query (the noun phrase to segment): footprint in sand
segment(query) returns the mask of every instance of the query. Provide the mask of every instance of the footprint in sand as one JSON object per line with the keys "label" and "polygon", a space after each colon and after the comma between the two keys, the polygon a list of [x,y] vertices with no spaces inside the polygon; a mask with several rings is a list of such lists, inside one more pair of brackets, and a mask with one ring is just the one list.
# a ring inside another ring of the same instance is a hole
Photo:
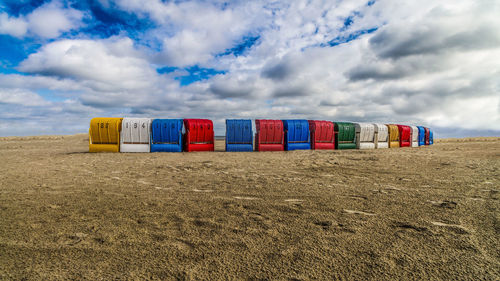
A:
{"label": "footprint in sand", "polygon": [[213,190],[207,189],[199,190],[201,189],[193,189],[194,192],[204,192],[208,193],[209,192],[213,192]]}
{"label": "footprint in sand", "polygon": [[314,224],[319,226],[326,230],[327,230],[332,226],[332,222],[330,221],[317,221],[315,222],[314,223]]}
{"label": "footprint in sand", "polygon": [[246,197],[234,196],[233,198],[240,200],[256,200],[261,198],[253,197]]}
{"label": "footprint in sand", "polygon": [[429,200],[428,203],[429,201],[432,205],[445,208],[452,209],[456,208],[457,204],[456,202],[447,200],[441,201],[435,201]]}
{"label": "footprint in sand", "polygon": [[173,243],[173,246],[177,248],[178,250],[182,251],[186,251],[191,250],[195,248],[194,244],[188,241],[178,240]]}
{"label": "footprint in sand", "polygon": [[434,226],[439,226],[448,228],[453,231],[459,234],[468,234],[469,232],[470,231],[466,228],[460,225],[443,223],[443,222],[432,221],[431,224],[436,225]]}
{"label": "footprint in sand", "polygon": [[172,188],[165,188],[157,186],[154,186],[155,189],[160,190],[172,190]]}
{"label": "footprint in sand", "polygon": [[426,227],[422,227],[415,225],[411,223],[403,222],[395,222],[394,225],[394,227],[405,229],[411,229],[419,232],[426,231],[427,229]]}
{"label": "footprint in sand", "polygon": [[368,198],[366,196],[358,195],[347,195],[349,196],[345,196],[352,199],[363,200],[367,200]]}
{"label": "footprint in sand", "polygon": [[75,245],[83,241],[88,235],[83,233],[77,233],[73,235],[68,235],[66,240],[63,243],[70,246]]}
{"label": "footprint in sand", "polygon": [[349,214],[355,214],[366,215],[371,216],[375,215],[374,213],[370,213],[361,211],[353,210],[344,209],[343,211]]}
{"label": "footprint in sand", "polygon": [[293,204],[300,204],[305,200],[297,199],[286,199],[283,201]]}
{"label": "footprint in sand", "polygon": [[485,201],[485,199],[481,198],[474,197],[471,197],[467,198],[467,199],[475,201]]}
{"label": "footprint in sand", "polygon": [[142,180],[138,180],[137,183],[146,185],[150,185],[152,183],[148,182]]}

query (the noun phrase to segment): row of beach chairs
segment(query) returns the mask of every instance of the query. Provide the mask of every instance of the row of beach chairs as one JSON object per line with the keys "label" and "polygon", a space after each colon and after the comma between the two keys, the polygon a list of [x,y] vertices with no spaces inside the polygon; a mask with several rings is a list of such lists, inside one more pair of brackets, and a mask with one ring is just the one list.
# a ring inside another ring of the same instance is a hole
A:
{"label": "row of beach chairs", "polygon": [[[237,119],[226,119],[225,151],[280,151],[303,150],[313,149],[318,150],[351,149],[373,149],[403,147],[415,147],[433,144],[433,131],[426,127],[395,124],[338,122],[319,120],[271,120],[259,119],[255,120],[255,135],[253,131],[251,120]],[[139,118],[93,118],[90,123],[89,134],[89,152],[169,152],[214,151],[214,134],[213,121],[206,119],[161,119]]]}

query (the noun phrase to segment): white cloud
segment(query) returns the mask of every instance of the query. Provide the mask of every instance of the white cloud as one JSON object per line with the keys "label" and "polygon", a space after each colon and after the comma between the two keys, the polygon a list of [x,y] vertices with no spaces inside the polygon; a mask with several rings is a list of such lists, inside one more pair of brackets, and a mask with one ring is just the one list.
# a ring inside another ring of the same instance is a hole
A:
{"label": "white cloud", "polygon": [[30,90],[47,89],[56,91],[61,92],[78,91],[83,89],[84,87],[80,84],[71,79],[61,79],[56,77],[42,76],[32,76],[16,74],[0,74],[0,86],[7,88],[22,88]]}
{"label": "white cloud", "polygon": [[104,91],[137,90],[147,87],[151,81],[157,77],[155,70],[151,68],[148,62],[134,49],[132,40],[125,38],[112,38],[110,39],[97,41],[89,40],[72,40],[68,39],[50,43],[44,46],[36,53],[32,54],[24,61],[20,64],[19,69],[24,72],[41,74],[44,75],[70,78],[78,81],[83,85],[91,88],[97,91]]}
{"label": "white cloud", "polygon": [[50,103],[46,101],[39,95],[30,91],[19,89],[10,89],[0,88],[0,104],[30,106],[28,107],[36,106],[34,107],[46,106],[50,104]]}
{"label": "white cloud", "polygon": [[[148,61],[145,56],[134,47],[131,39],[119,37],[102,40],[72,40],[68,39],[53,42],[44,46],[36,53],[32,54],[19,65],[18,69],[23,72],[34,74],[36,76],[6,75],[0,75],[0,82],[5,81],[9,86],[14,88],[23,83],[28,87],[36,89],[51,88],[57,91],[67,91],[63,96],[69,98],[78,98],[82,105],[99,110],[104,107],[109,111],[118,110],[122,113],[130,111],[143,111],[147,109],[166,110],[174,103],[179,103],[191,96],[180,92],[178,82],[169,75],[160,75]],[[61,104],[61,106],[69,110],[68,104]]]}
{"label": "white cloud", "polygon": [[148,1],[120,0],[115,3],[126,11],[135,13],[142,17],[146,17],[154,21],[159,27],[149,34],[162,42],[163,50],[157,57],[157,62],[177,66],[184,66],[205,63],[215,55],[222,52],[238,43],[242,38],[251,32],[270,23],[271,18],[268,13],[262,11],[262,3],[250,1],[235,2],[227,5],[223,10],[221,7],[222,3],[212,3],[205,1],[164,2],[156,0]]}
{"label": "white cloud", "polygon": [[27,35],[33,35],[45,38],[57,38],[64,32],[76,29],[82,26],[82,20],[84,16],[84,13],[78,10],[71,8],[64,8],[62,2],[55,0],[39,7],[29,14],[25,16],[11,17],[6,13],[0,13],[0,34],[6,34],[17,37],[24,37]]}
{"label": "white cloud", "polygon": [[28,23],[22,18],[11,17],[6,13],[0,13],[0,34],[7,34],[16,37],[22,37],[26,34],[28,26]]}
{"label": "white cloud", "polygon": [[29,30],[33,33],[41,37],[48,38],[56,38],[63,32],[74,29],[80,26],[83,15],[81,11],[71,8],[63,8],[61,3],[58,1],[53,1],[37,8],[30,14],[26,17],[29,23]]}
{"label": "white cloud", "polygon": [[[495,130],[499,130],[498,125],[500,122],[500,117],[498,105],[500,104],[500,96],[475,97],[472,98],[456,99],[449,100],[449,105],[443,107],[430,116],[429,117],[429,123],[441,127],[456,127],[458,122],[460,124],[460,128],[470,129]],[[482,122],[481,125],[477,123]]]}

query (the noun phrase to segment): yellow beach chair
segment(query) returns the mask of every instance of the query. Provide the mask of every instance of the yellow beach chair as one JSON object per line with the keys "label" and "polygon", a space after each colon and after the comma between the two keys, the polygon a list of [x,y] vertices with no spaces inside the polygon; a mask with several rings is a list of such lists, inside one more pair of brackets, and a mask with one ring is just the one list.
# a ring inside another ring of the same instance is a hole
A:
{"label": "yellow beach chair", "polygon": [[391,125],[387,125],[389,130],[389,148],[393,148],[400,147],[400,143],[399,138],[400,140],[399,130],[397,125],[389,124]]}
{"label": "yellow beach chair", "polygon": [[120,152],[120,134],[122,119],[124,118],[93,118],[90,123],[89,134],[89,152]]}

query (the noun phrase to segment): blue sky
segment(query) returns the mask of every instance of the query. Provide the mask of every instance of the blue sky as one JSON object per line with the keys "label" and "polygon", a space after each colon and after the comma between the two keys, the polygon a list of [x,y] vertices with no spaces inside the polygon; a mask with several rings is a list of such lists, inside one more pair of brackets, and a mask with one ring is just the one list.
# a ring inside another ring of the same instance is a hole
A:
{"label": "blue sky", "polygon": [[223,134],[224,118],[297,118],[395,123],[436,127],[436,137],[487,135],[500,135],[500,37],[499,24],[500,4],[493,1],[406,1],[404,6],[397,1],[212,1],[106,0],[84,1],[5,1],[0,1],[0,136],[51,134],[72,134],[86,131],[90,118],[97,116],[126,116],[174,118],[200,117],[214,119],[217,133]]}

